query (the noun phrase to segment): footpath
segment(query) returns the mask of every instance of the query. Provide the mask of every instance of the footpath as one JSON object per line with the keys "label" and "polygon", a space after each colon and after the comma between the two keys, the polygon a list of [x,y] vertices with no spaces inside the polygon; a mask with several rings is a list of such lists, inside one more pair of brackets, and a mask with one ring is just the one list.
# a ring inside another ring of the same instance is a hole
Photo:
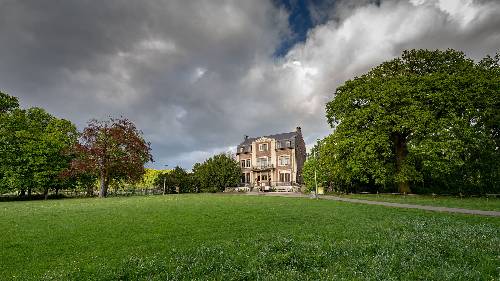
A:
{"label": "footpath", "polygon": [[[457,208],[444,207],[424,205],[408,204],[377,201],[363,200],[359,199],[345,198],[336,196],[326,195],[319,195],[319,199],[339,201],[355,203],[393,207],[399,208],[418,209],[430,211],[457,213],[477,215],[500,217],[500,211],[492,211],[480,210]],[[264,193],[264,192],[248,192],[244,195],[255,196],[270,196],[291,197],[295,197],[312,198],[312,196],[299,193],[293,193],[271,192]]]}

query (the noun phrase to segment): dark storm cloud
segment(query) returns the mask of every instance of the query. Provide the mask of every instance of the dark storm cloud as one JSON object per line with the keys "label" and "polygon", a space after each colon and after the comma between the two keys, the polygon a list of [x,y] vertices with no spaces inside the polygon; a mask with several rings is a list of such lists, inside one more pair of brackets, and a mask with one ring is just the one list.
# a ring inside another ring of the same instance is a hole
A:
{"label": "dark storm cloud", "polygon": [[225,151],[239,143],[244,135],[256,136],[293,130],[297,125],[302,126],[308,145],[329,132],[324,115],[324,106],[339,83],[399,54],[404,48],[457,48],[476,58],[493,53],[499,44],[499,3],[494,1],[439,1],[427,0],[375,2],[367,1],[310,1],[308,6],[314,23],[318,25],[309,30],[305,41],[294,46],[280,58],[273,55],[294,34],[289,24],[288,11],[274,1],[161,1],[85,1],[81,0],[55,1],[0,0],[0,89],[18,97],[25,106],[42,106],[57,115],[72,120],[82,127],[88,119],[123,115],[133,120],[152,143],[157,166],[179,164],[186,168],[215,152]]}

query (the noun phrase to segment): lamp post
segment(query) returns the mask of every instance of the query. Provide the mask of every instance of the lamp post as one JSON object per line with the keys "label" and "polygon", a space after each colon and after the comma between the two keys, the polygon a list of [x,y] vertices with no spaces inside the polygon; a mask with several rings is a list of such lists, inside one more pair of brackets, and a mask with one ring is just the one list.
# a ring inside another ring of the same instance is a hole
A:
{"label": "lamp post", "polygon": [[[163,193],[165,196],[166,192],[166,177],[164,174],[163,185]],[[167,165],[163,165],[166,167],[168,167],[168,163]]]}

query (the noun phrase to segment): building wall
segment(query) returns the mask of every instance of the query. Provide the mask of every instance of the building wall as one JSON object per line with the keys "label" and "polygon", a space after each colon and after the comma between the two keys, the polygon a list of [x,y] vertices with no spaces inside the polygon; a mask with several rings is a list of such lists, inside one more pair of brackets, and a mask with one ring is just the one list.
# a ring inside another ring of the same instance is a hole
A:
{"label": "building wall", "polygon": [[[248,173],[250,176],[250,183],[255,185],[258,175],[266,174],[274,186],[275,182],[280,181],[280,173],[290,173],[290,181],[299,183],[303,183],[302,170],[306,157],[306,150],[300,127],[297,127],[296,134],[294,138],[291,142],[292,147],[288,147],[283,144],[282,148],[277,148],[277,141],[272,138],[262,137],[253,141],[251,144],[252,149],[250,153],[240,153],[237,155],[237,159],[241,167],[241,160],[251,159],[251,167],[242,168],[242,173]],[[268,163],[273,165],[273,169],[262,171],[253,170],[252,168],[257,166],[257,159],[260,157],[267,157],[269,162]],[[282,166],[279,165],[279,157],[284,155],[289,156],[290,161],[288,165]],[[264,143],[268,144],[268,149],[265,151],[259,151],[259,145]]]}

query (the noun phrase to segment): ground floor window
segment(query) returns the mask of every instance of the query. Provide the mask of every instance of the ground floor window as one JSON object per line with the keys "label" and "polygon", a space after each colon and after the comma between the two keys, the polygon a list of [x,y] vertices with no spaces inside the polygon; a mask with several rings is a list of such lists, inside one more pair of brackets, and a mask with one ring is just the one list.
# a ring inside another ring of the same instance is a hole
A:
{"label": "ground floor window", "polygon": [[280,180],[280,182],[289,182],[291,181],[291,177],[290,173],[281,173],[279,174]]}
{"label": "ground floor window", "polygon": [[246,173],[246,183],[250,183],[250,173]]}

